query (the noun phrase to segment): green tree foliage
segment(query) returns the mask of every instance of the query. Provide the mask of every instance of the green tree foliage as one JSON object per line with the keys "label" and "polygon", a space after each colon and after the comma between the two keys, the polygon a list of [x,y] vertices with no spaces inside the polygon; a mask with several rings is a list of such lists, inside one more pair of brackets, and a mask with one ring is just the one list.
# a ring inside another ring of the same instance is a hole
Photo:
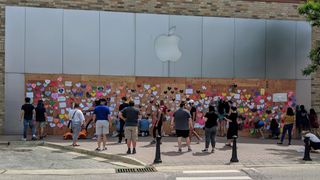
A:
{"label": "green tree foliage", "polygon": [[[305,16],[308,22],[309,21],[313,27],[320,27],[320,0],[308,0],[308,1],[298,8],[298,10],[300,14]],[[304,69],[302,71],[305,76],[307,76],[317,71],[320,65],[320,43],[318,42],[317,41],[316,47],[310,51],[309,55],[310,61],[311,59],[311,64],[309,65]]]}

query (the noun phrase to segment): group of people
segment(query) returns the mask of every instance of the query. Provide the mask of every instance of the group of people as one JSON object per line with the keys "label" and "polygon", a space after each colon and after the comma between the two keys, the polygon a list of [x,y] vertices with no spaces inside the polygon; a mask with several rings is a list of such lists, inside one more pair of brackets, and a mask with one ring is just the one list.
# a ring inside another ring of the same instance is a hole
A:
{"label": "group of people", "polygon": [[[118,143],[122,143],[124,137],[128,148],[127,154],[136,154],[136,146],[138,138],[138,126],[143,134],[149,134],[149,124],[140,122],[139,119],[143,119],[147,123],[150,118],[152,121],[152,131],[153,139],[150,144],[156,143],[156,137],[161,137],[163,129],[163,122],[166,121],[168,110],[163,100],[158,103],[152,101],[144,113],[135,107],[134,101],[128,101],[127,97],[122,97],[122,102],[119,108],[118,116],[119,124],[119,128]],[[210,104],[207,111],[203,117],[204,121],[205,145],[203,152],[208,152],[211,143],[211,152],[214,152],[217,135],[224,136],[226,131],[227,140],[225,145],[230,147],[234,136],[238,136],[238,126],[239,115],[237,111],[237,107],[230,102],[220,100],[217,105]],[[282,117],[280,122],[273,118],[270,125],[272,136],[280,136],[280,125],[283,130],[279,144],[283,144],[284,138],[287,132],[289,140],[288,144],[291,145],[292,134],[293,130],[297,129],[298,133],[302,135],[302,131],[308,130],[319,137],[319,125],[317,116],[314,109],[310,109],[309,115],[302,104],[295,112],[290,106]],[[185,138],[188,149],[188,151],[192,151],[190,145],[192,136],[196,136],[198,144],[202,139],[195,130],[195,124],[198,112],[193,100],[182,101],[178,110],[174,112],[171,121],[171,128],[175,130],[175,133],[178,138],[178,151],[182,153],[182,138]],[[39,139],[43,139],[44,135],[44,128],[46,127],[47,115],[43,101],[39,100],[36,109],[30,102],[30,98],[25,98],[25,103],[21,109],[21,119],[23,120],[24,128],[23,139],[26,140],[28,125],[32,130],[32,140],[37,139],[36,132],[38,132]],[[112,120],[110,110],[107,106],[107,99],[101,99],[96,101],[93,110],[93,119],[95,126],[95,134],[97,137],[97,146],[96,151],[102,151],[107,150],[106,143],[110,128],[112,124]],[[78,137],[79,133],[85,124],[85,117],[79,106],[76,102],[73,108],[69,112],[69,118],[73,133],[73,141],[72,146],[79,146],[78,141]],[[40,130],[36,131],[38,127]],[[33,119],[35,119],[35,125]]]}

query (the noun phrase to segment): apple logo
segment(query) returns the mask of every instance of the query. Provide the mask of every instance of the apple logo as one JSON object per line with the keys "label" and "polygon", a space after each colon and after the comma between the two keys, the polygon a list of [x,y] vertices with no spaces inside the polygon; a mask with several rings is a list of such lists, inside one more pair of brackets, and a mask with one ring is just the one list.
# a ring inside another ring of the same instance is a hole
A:
{"label": "apple logo", "polygon": [[179,60],[181,58],[182,54],[178,46],[179,42],[181,38],[174,34],[175,29],[176,27],[175,26],[171,28],[170,29],[168,34],[163,34],[157,37],[155,41],[155,51],[157,56],[160,60],[164,62],[169,61],[175,62]]}

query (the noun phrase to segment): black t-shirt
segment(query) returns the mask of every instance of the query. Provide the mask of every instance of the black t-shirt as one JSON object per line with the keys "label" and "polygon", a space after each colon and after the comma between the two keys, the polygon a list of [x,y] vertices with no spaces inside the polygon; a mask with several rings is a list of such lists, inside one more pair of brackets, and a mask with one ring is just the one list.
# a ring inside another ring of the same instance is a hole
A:
{"label": "black t-shirt", "polygon": [[197,118],[193,119],[194,118],[193,113],[196,113],[196,107],[194,106],[192,106],[190,111],[191,119],[194,120]]}
{"label": "black t-shirt", "polygon": [[205,122],[205,127],[207,128],[211,128],[215,126],[217,126],[217,122],[218,116],[216,113],[213,112],[209,112],[205,114],[205,116],[207,119],[206,124]]}
{"label": "black t-shirt", "polygon": [[119,108],[119,112],[123,110],[124,109],[130,105],[128,103],[124,103],[120,105]]}
{"label": "black t-shirt", "polygon": [[21,108],[22,111],[23,109],[24,113],[24,119],[28,120],[32,120],[33,116],[33,114],[34,106],[31,104],[24,104]]}
{"label": "black t-shirt", "polygon": [[36,121],[42,122],[45,121],[45,115],[46,109],[45,108],[37,107],[35,108],[36,114]]}

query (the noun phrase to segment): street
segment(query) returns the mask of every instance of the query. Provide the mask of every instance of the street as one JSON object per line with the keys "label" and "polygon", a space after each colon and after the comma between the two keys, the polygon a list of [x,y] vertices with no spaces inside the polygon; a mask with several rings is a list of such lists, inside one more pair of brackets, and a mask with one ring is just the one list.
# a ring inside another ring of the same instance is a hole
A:
{"label": "street", "polygon": [[[7,180],[33,180],[42,179],[56,180],[58,176],[61,179],[82,180],[92,179],[139,180],[143,179],[170,180],[223,180],[246,179],[263,180],[268,179],[281,180],[285,179],[296,180],[308,180],[319,179],[320,174],[319,170],[320,164],[314,161],[310,164],[304,164],[300,163],[292,164],[277,164],[253,165],[237,163],[235,164],[207,165],[194,165],[190,164],[180,165],[176,165],[156,166],[157,172],[137,173],[116,173],[115,169],[124,168],[129,168],[138,167],[128,164],[92,156],[75,152],[62,150],[44,146],[11,146],[0,145],[0,152],[1,161],[0,168],[0,179]],[[312,157],[319,156],[319,154],[313,152]]]}

